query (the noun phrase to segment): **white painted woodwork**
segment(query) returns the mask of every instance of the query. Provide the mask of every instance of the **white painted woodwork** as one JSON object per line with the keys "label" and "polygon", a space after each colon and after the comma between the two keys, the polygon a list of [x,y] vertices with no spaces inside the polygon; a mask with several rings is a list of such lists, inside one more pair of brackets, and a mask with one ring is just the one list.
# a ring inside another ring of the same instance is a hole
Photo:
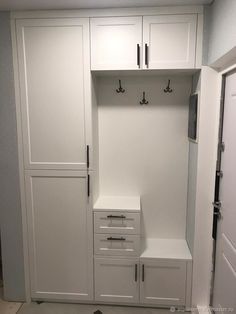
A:
{"label": "white painted woodwork", "polygon": [[[148,238],[160,238],[181,239],[185,238],[186,222],[187,189],[188,167],[188,155],[189,143],[187,138],[188,118],[188,104],[192,81],[191,76],[183,75],[154,75],[106,76],[97,78],[98,105],[99,165],[99,183],[100,195],[125,196],[140,195],[142,211],[141,216],[141,235]],[[127,92],[121,95],[114,92],[120,78]],[[142,98],[142,91],[146,91],[146,97],[150,103],[146,106],[142,106],[138,103]],[[170,94],[166,94],[163,90],[167,84],[169,78],[171,82],[171,86],[174,91]]]}
{"label": "white painted woodwork", "polygon": [[140,257],[143,258],[165,259],[176,260],[191,261],[192,257],[186,241],[185,239],[157,239],[149,238],[147,239],[143,239],[142,248],[142,252]]}
{"label": "white painted woodwork", "polygon": [[125,16],[161,15],[172,14],[203,14],[203,5],[187,5],[185,6],[164,6],[142,7],[116,8],[97,9],[79,10],[51,10],[15,11],[11,11],[11,19],[38,18],[62,18],[95,17],[109,17],[114,16],[118,17]]}
{"label": "white painted woodwork", "polygon": [[185,297],[186,289],[185,291],[186,279],[186,262],[166,259],[167,260],[140,258],[140,302],[146,304],[165,305],[175,306],[173,305],[181,306],[185,306]]}
{"label": "white painted woodwork", "polygon": [[139,303],[139,276],[137,273],[137,281],[135,281],[135,263],[137,266],[137,272],[139,268],[139,259],[131,259],[97,258],[97,256],[94,260],[95,268],[95,301],[113,302],[132,303]]}
{"label": "white painted woodwork", "polygon": [[[98,255],[113,256],[119,256],[124,257],[131,256],[135,256],[139,257],[140,253],[140,236],[138,235],[134,235],[114,234],[95,234],[94,237],[94,254]],[[115,240],[110,240],[111,236]],[[121,239],[122,240],[117,240],[117,239]]]}
{"label": "white painted woodwork", "polygon": [[236,113],[236,73],[235,71],[226,77],[225,89],[224,102],[223,131],[223,135],[222,140],[225,144],[225,149],[221,156],[221,169],[223,173],[222,179],[221,177],[219,198],[222,204],[221,212],[222,216],[218,223],[217,238],[216,260],[215,277],[213,300],[214,307],[223,308],[222,312],[225,313],[229,312],[229,308],[236,310],[236,301],[235,297],[236,285],[236,231],[235,227],[236,215],[236,197],[235,193],[236,173],[235,159],[236,155],[235,133],[236,129],[235,125]]}
{"label": "white painted woodwork", "polygon": [[76,300],[91,300],[93,297],[93,280],[92,233],[92,210],[87,197],[87,172],[64,171],[28,170],[25,175],[27,204],[28,232],[30,267],[31,293],[31,298]]}
{"label": "white painted woodwork", "polygon": [[86,169],[86,130],[88,126],[85,120],[86,116],[85,108],[90,105],[86,89],[89,83],[88,77],[89,67],[88,57],[89,53],[89,24],[88,19],[79,19],[28,19],[16,21],[17,35],[20,89],[20,99],[21,105],[25,168],[36,169]]}
{"label": "white painted woodwork", "polygon": [[[137,44],[140,44],[140,55],[142,48],[142,17],[132,17],[117,17],[95,18],[91,18],[90,22],[91,28],[91,70],[125,70],[138,69],[139,67],[137,63]],[[141,61],[141,55],[140,57],[140,63]]]}
{"label": "white painted woodwork", "polygon": [[[106,211],[108,212],[94,212],[94,232],[97,233],[105,233],[128,234],[139,234],[140,232],[140,214],[138,213],[116,212],[110,211],[111,212]],[[113,216],[118,216],[116,217]]]}
{"label": "white painted woodwork", "polygon": [[132,212],[136,212],[140,213],[141,208],[140,197],[141,196],[99,196],[99,197],[93,207],[94,211],[119,211]]}
{"label": "white painted woodwork", "polygon": [[[69,2],[65,1],[60,1],[52,0],[45,2],[41,0],[36,3],[32,3],[30,0],[20,3],[16,0],[2,0],[0,6],[1,11],[2,10],[54,10],[56,9],[61,11],[66,8],[68,9],[82,9],[89,8],[95,11],[94,8],[110,8],[111,11],[113,7],[114,8],[120,8],[128,6],[126,0],[123,0],[118,2],[114,0],[103,0],[98,2],[95,0],[81,0],[78,2],[74,0]],[[183,7],[181,6],[187,5],[191,7],[198,5],[199,9],[203,4],[210,4],[212,0],[149,0],[145,1],[145,3],[141,0],[132,1],[133,10],[137,9],[144,4],[148,6],[161,6],[161,10],[164,5],[169,6],[170,9],[177,5]],[[126,8],[129,10],[132,8]],[[74,10],[72,11],[78,11]]]}
{"label": "white painted woodwork", "polygon": [[[143,16],[143,49],[145,49],[145,44],[148,44],[148,63],[147,68],[152,69],[156,69],[195,68],[195,62],[196,39],[197,19],[197,14],[185,15],[169,15],[147,16]],[[145,64],[145,53],[143,53],[143,64]]]}

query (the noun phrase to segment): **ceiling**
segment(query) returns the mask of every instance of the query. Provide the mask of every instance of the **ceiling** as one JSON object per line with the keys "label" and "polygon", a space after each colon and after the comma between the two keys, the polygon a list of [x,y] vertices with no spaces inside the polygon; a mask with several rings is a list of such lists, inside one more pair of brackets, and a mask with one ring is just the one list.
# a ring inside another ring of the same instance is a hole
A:
{"label": "ceiling", "polygon": [[212,2],[212,0],[0,0],[0,10],[32,10],[55,9],[69,9],[92,8],[131,7],[152,6],[159,6],[182,5],[197,5],[208,4]]}

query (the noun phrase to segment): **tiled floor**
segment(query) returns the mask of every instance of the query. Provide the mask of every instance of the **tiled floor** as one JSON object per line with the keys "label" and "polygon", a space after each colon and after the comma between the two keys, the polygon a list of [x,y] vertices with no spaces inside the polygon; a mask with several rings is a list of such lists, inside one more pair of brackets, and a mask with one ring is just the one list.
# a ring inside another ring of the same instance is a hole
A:
{"label": "tiled floor", "polygon": [[[40,304],[32,303],[30,304],[24,304],[20,309],[17,314],[93,314],[96,310],[100,310],[102,314],[171,314],[170,309],[160,309],[133,307],[116,306],[96,305],[89,305],[73,304],[51,303],[44,303]],[[180,313],[186,314],[184,311]]]}
{"label": "tiled floor", "polygon": [[13,302],[8,302],[3,300],[3,290],[1,286],[0,288],[0,314],[16,314],[17,312],[20,308],[22,304],[21,303]]}

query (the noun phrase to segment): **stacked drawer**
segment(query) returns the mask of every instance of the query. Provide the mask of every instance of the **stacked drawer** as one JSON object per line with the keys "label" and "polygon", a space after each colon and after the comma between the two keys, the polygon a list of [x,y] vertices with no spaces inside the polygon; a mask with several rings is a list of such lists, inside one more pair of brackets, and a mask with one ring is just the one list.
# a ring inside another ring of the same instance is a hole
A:
{"label": "stacked drawer", "polygon": [[94,213],[94,255],[113,256],[125,256],[123,257],[132,256],[140,256],[140,213],[133,213],[125,211],[116,211],[112,210],[110,211],[103,211]]}
{"label": "stacked drawer", "polygon": [[95,298],[96,301],[111,302],[139,303],[139,282],[138,284],[139,272],[140,240],[140,197],[100,197],[94,206],[94,246]]}

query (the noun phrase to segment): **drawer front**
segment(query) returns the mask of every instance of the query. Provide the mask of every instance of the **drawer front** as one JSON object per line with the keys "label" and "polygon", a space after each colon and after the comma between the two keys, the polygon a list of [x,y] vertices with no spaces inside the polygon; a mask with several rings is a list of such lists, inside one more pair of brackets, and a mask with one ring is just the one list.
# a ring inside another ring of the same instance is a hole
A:
{"label": "drawer front", "polygon": [[110,212],[95,212],[94,215],[94,232],[97,233],[107,233],[128,234],[140,234],[140,214],[138,213]]}
{"label": "drawer front", "polygon": [[96,255],[117,256],[139,256],[140,254],[140,236],[138,235],[128,235],[108,234],[95,234],[94,237],[94,252]]}

